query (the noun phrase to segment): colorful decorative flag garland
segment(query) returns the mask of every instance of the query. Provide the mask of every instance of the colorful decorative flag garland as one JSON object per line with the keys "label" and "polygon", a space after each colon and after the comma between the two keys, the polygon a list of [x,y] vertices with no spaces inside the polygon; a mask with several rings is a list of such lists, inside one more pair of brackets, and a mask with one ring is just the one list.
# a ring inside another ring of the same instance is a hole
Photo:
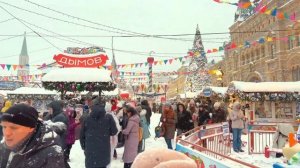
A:
{"label": "colorful decorative flag garland", "polygon": [[[280,7],[276,6],[274,8],[270,9],[265,5],[262,5],[262,0],[255,8],[254,6],[251,2],[247,2],[233,3],[227,1],[221,0],[212,0],[218,3],[224,3],[232,5],[238,6],[238,8],[245,9],[253,10],[257,13],[262,13],[276,17],[279,19],[288,19],[294,22],[296,21],[296,13],[294,12],[293,11],[290,15],[286,12],[280,12],[276,10]],[[258,1],[256,0],[255,0],[254,3]]]}

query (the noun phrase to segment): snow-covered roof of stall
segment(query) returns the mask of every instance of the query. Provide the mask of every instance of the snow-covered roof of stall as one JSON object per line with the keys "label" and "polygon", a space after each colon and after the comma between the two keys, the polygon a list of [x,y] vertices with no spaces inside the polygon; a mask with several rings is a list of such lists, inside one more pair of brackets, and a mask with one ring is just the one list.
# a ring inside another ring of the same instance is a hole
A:
{"label": "snow-covered roof of stall", "polygon": [[217,94],[220,94],[225,95],[227,91],[228,88],[226,87],[214,87],[212,86],[209,88],[213,89],[211,90]]}
{"label": "snow-covered roof of stall", "polygon": [[261,82],[257,83],[253,82],[252,82],[232,81],[230,85],[229,86],[229,91],[231,87],[234,87],[235,90],[238,90],[242,92],[300,92],[300,81],[294,82]]}
{"label": "snow-covered roof of stall", "polygon": [[6,90],[0,90],[0,95],[6,96],[8,91]]}
{"label": "snow-covered roof of stall", "polygon": [[180,98],[196,98],[199,93],[200,92],[189,92],[191,91],[187,92],[182,94],[180,94]]}
{"label": "snow-covered roof of stall", "polygon": [[[110,91],[102,91],[103,93],[103,95],[110,96],[115,96],[119,94],[119,88],[114,89],[116,90]],[[90,92],[88,91],[84,91],[79,93],[82,95],[86,95]],[[99,95],[99,92],[93,92],[92,95]]]}
{"label": "snow-covered roof of stall", "polygon": [[[226,87],[222,87],[208,86],[208,88],[209,88],[216,94],[220,94],[225,95],[227,91],[228,88]],[[198,93],[201,94],[203,93],[203,89]]]}
{"label": "snow-covered roof of stall", "polygon": [[42,80],[44,82],[111,82],[112,80],[110,76],[111,75],[111,71],[102,69],[92,68],[60,68],[58,69],[54,69],[52,70],[43,77]]}
{"label": "snow-covered roof of stall", "polygon": [[17,89],[13,91],[9,91],[8,90],[7,95],[24,94],[29,94],[36,95],[34,94],[39,95],[54,95],[59,94],[55,91],[53,91],[47,90],[43,88],[36,88],[24,87],[20,87],[22,88],[17,88]]}

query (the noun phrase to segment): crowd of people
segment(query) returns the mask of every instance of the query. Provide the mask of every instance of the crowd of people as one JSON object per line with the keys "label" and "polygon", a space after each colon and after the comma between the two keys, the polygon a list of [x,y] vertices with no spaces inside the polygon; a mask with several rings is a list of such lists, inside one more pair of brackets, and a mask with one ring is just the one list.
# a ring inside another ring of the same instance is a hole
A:
{"label": "crowd of people", "polygon": [[[35,109],[28,104],[22,103],[12,105],[11,101],[6,101],[1,111],[1,124],[5,141],[1,143],[0,150],[0,168],[37,167],[70,167],[68,163],[70,160],[69,154],[75,141],[78,138],[85,155],[85,166],[88,168],[105,168],[111,166],[111,160],[118,158],[116,148],[124,147],[124,152],[122,158],[124,164],[124,168],[130,168],[138,154],[144,152],[146,147],[145,142],[151,135],[149,129],[151,122],[151,116],[153,112],[161,113],[160,125],[161,129],[160,137],[164,137],[167,148],[173,150],[172,143],[177,130],[177,136],[198,126],[215,123],[223,122],[230,120],[232,124],[233,140],[233,148],[235,152],[244,152],[241,148],[241,136],[244,116],[241,110],[241,106],[237,101],[233,105],[230,114],[223,103],[219,102],[189,100],[184,102],[180,101],[167,102],[162,105],[162,111],[153,104],[150,106],[148,100],[136,101],[119,101],[115,99],[110,100],[106,100],[96,97],[90,103],[71,105],[61,101],[54,101],[48,104],[48,113],[41,114]],[[2,134],[0,134],[0,139],[2,139]]]}

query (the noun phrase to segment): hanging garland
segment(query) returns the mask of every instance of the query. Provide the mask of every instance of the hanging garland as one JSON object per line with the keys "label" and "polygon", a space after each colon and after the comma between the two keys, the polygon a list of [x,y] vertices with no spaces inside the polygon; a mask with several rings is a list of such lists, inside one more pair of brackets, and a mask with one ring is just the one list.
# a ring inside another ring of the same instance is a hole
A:
{"label": "hanging garland", "polygon": [[54,99],[56,95],[47,95],[33,94],[35,95],[31,94],[9,94],[7,95],[8,99],[13,100],[54,100]]}
{"label": "hanging garland", "polygon": [[296,101],[300,101],[300,95],[297,93],[247,93],[239,91],[236,90],[235,93],[242,101],[254,101],[252,102],[259,101],[280,101],[287,102]]}
{"label": "hanging garland", "polygon": [[55,90],[61,92],[69,91],[71,92],[78,91],[80,92],[85,91],[89,91],[93,92],[98,91],[113,91],[116,87],[116,85],[114,83],[110,82],[42,82],[44,88],[48,89],[49,90]]}

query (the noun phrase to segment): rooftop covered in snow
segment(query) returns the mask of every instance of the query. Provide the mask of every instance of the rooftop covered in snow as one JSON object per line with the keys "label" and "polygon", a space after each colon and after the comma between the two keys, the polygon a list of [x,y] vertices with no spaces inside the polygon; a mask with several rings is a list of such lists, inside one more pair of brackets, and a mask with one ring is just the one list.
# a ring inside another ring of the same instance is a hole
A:
{"label": "rooftop covered in snow", "polygon": [[42,80],[44,82],[111,82],[112,80],[110,76],[112,71],[94,68],[60,68],[58,69],[54,69],[52,70],[43,77]]}
{"label": "rooftop covered in snow", "polygon": [[229,86],[227,92],[227,93],[232,91],[234,90],[244,92],[300,92],[300,81],[294,82],[261,82],[257,83],[253,82],[252,82],[232,81]]}
{"label": "rooftop covered in snow", "polygon": [[47,90],[43,88],[34,88],[26,87],[22,87],[20,88],[19,88],[13,91],[7,91],[7,95],[17,95],[21,94],[28,95],[26,94],[37,95],[57,95],[58,93],[54,91]]}

